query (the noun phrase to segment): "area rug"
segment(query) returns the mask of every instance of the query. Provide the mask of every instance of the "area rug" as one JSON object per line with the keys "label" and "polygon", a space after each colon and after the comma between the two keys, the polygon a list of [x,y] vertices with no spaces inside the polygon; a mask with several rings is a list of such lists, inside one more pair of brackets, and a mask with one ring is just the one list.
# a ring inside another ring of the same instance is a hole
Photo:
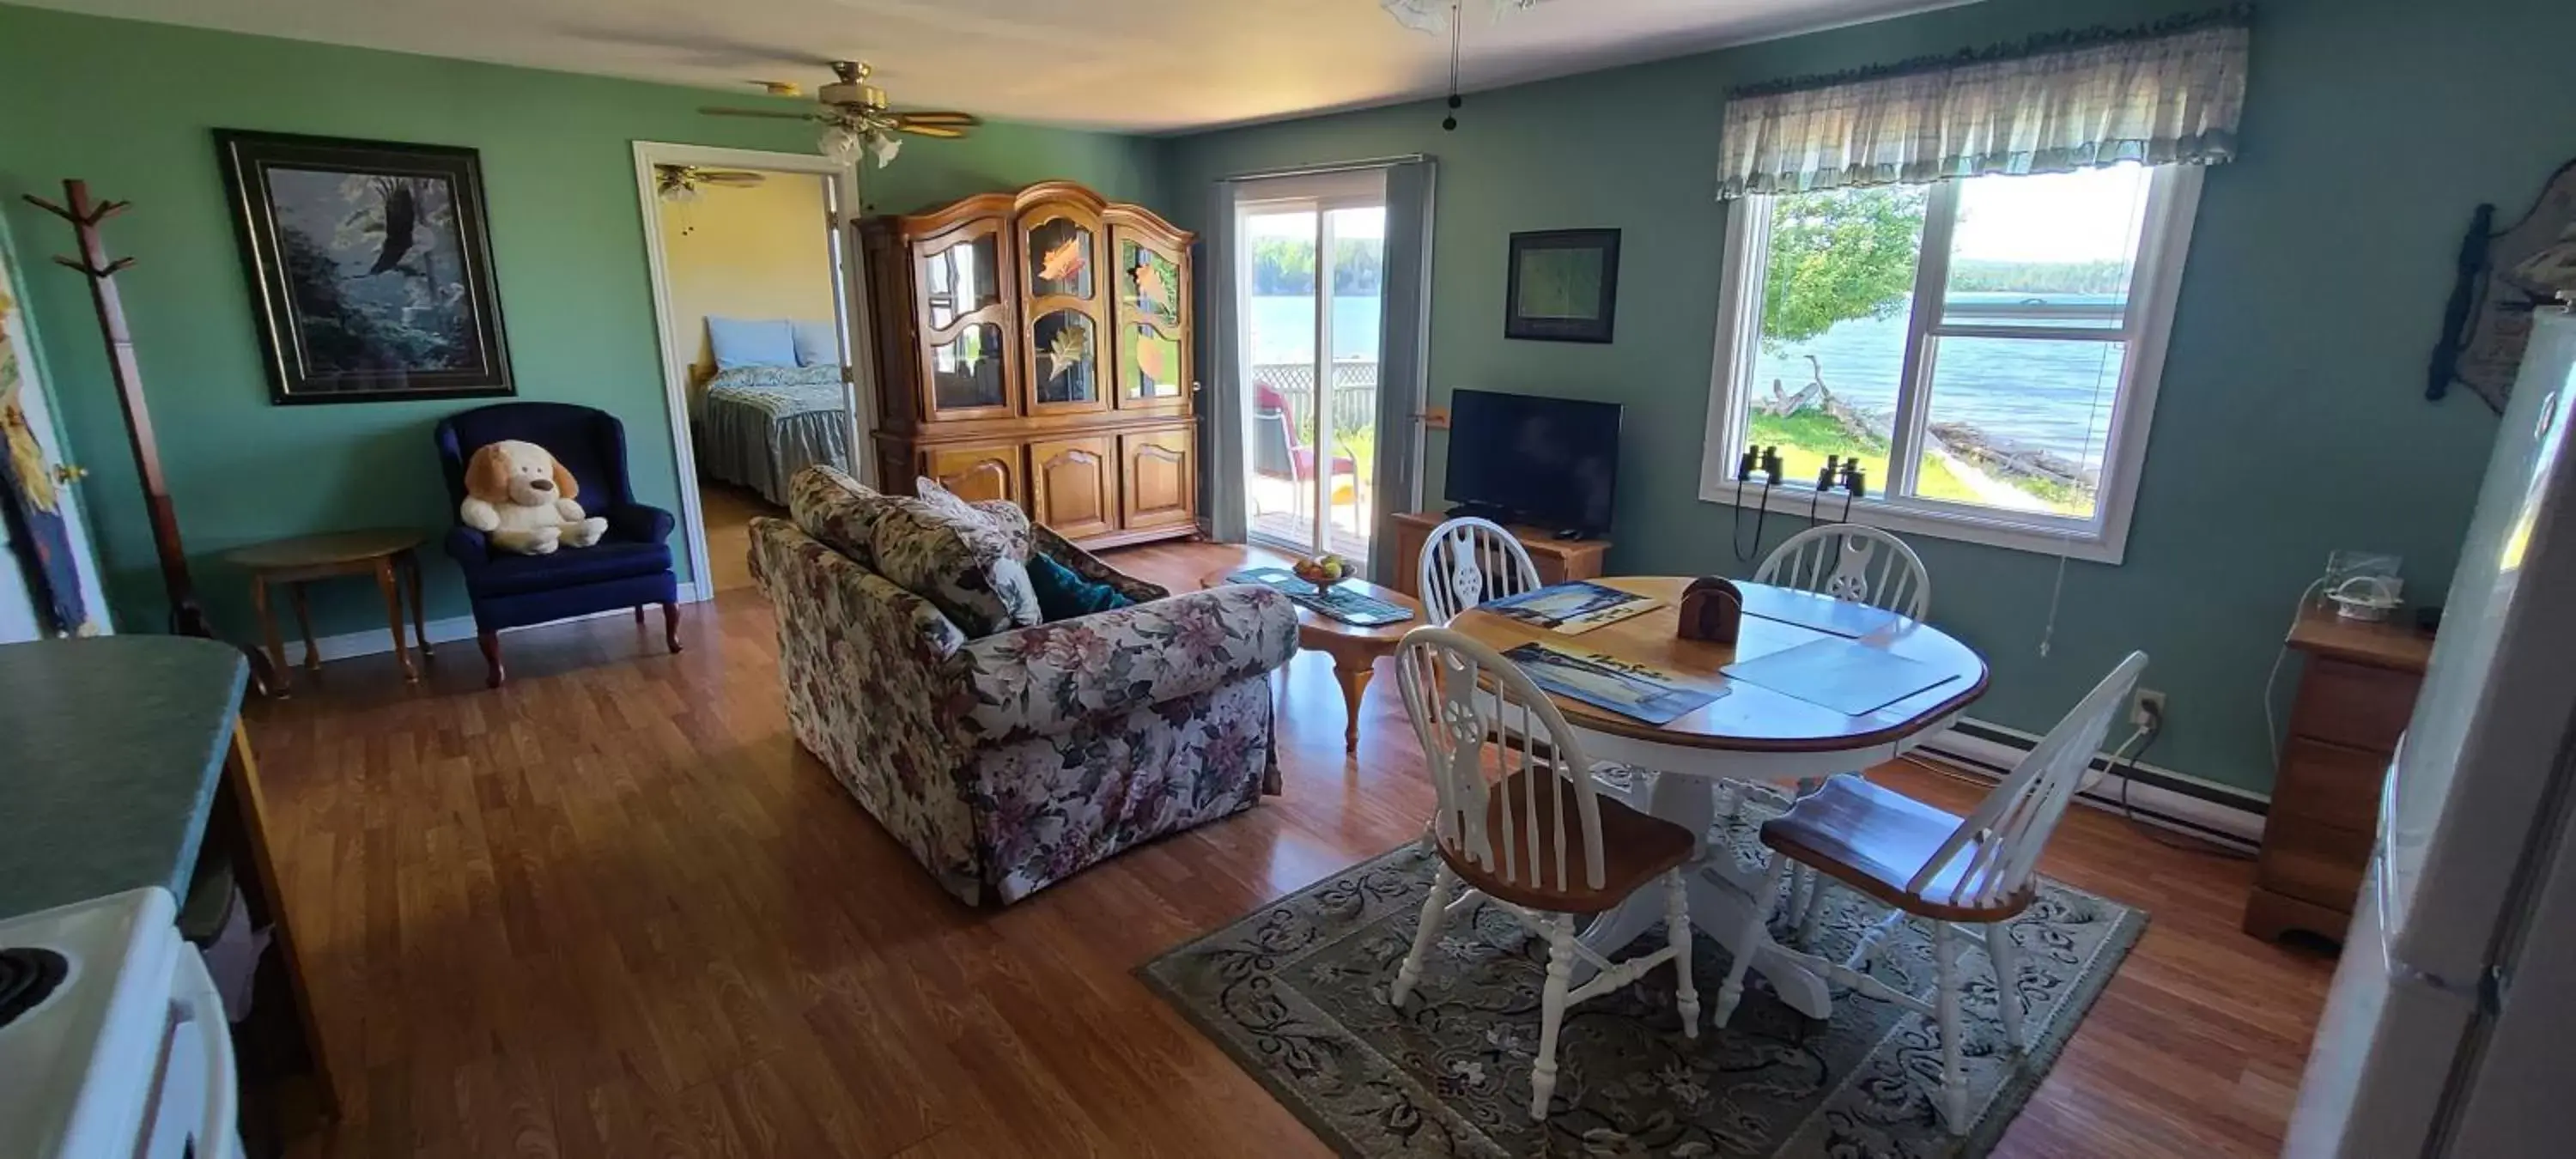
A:
{"label": "area rug", "polygon": [[[2019,1111],[2145,926],[2144,913],[2050,881],[2011,928],[2025,960],[2020,986],[2033,1049],[2017,1057],[2006,1048],[1985,953],[1968,946],[1965,1050],[1974,1126],[1961,1137],[1947,1133],[1932,1106],[1941,1066],[1936,1024],[1911,1010],[1837,989],[1831,1019],[1819,1022],[1792,1011],[1755,978],[1727,1029],[1705,1025],[1730,959],[1704,934],[1694,948],[1694,973],[1705,1011],[1698,1040],[1681,1036],[1669,967],[1569,1010],[1561,1032],[1555,1111],[1543,1126],[1527,1115],[1546,946],[1492,905],[1445,931],[1406,1010],[1389,1007],[1385,994],[1408,948],[1437,859],[1410,843],[1285,898],[1145,964],[1138,973],[1345,1156],[1823,1157],[1984,1155]],[[1928,994],[1935,978],[1928,932],[1909,922],[1880,953],[1877,975],[1899,991]],[[1830,890],[1821,948],[1839,958],[1881,910],[1840,889]],[[1749,859],[1750,834],[1741,828],[1724,835]],[[1662,945],[1658,929],[1618,957]]]}

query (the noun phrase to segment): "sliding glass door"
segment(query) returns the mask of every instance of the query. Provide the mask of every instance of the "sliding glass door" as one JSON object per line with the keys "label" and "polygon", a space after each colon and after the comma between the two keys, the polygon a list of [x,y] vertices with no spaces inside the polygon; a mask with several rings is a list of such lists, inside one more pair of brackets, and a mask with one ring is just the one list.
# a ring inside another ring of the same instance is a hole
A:
{"label": "sliding glass door", "polygon": [[1240,377],[1245,389],[1245,498],[1248,533],[1255,542],[1302,554],[1333,552],[1361,564],[1370,553],[1376,502],[1377,399],[1385,213],[1382,175],[1364,172],[1247,182],[1237,203],[1235,284],[1240,295]]}

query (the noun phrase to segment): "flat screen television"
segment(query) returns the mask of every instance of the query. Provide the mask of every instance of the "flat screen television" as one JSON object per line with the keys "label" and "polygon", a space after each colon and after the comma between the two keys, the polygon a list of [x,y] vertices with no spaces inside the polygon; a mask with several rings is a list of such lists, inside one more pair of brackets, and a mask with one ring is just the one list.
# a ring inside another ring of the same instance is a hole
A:
{"label": "flat screen television", "polygon": [[1611,527],[1622,407],[1614,404],[1458,388],[1450,397],[1449,457],[1445,483],[1446,499],[1480,513],[1547,528],[1590,535],[1606,532]]}

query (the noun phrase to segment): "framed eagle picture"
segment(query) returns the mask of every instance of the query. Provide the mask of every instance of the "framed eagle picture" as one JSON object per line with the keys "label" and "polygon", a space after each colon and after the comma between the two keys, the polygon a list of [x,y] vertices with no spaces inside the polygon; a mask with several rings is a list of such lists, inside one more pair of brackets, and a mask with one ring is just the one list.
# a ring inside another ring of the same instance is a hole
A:
{"label": "framed eagle picture", "polygon": [[217,129],[216,137],[275,404],[295,404],[507,396],[514,388],[492,267],[478,154],[474,149]]}

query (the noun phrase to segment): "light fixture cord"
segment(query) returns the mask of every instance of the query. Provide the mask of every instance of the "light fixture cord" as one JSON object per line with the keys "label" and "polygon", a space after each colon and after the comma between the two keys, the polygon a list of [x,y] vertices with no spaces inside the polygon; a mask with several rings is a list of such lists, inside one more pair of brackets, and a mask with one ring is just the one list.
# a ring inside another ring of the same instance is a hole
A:
{"label": "light fixture cord", "polygon": [[1454,131],[1458,123],[1455,113],[1463,104],[1459,91],[1460,85],[1463,26],[1463,0],[1452,0],[1449,24],[1451,33],[1450,81],[1447,105],[1449,110],[1442,123],[1443,131]]}
{"label": "light fixture cord", "polygon": [[[2038,655],[2043,659],[2049,657],[2060,606],[2073,534],[2072,530],[2060,530],[2060,547],[2043,636],[2038,646]],[[2097,364],[2096,386],[2091,397],[2086,428],[2089,451],[2091,434],[2100,415],[2102,370]],[[2101,502],[2100,481],[2104,473],[2098,465],[2096,471],[2096,504]],[[2104,455],[2107,459],[2108,440],[2106,431]]]}

